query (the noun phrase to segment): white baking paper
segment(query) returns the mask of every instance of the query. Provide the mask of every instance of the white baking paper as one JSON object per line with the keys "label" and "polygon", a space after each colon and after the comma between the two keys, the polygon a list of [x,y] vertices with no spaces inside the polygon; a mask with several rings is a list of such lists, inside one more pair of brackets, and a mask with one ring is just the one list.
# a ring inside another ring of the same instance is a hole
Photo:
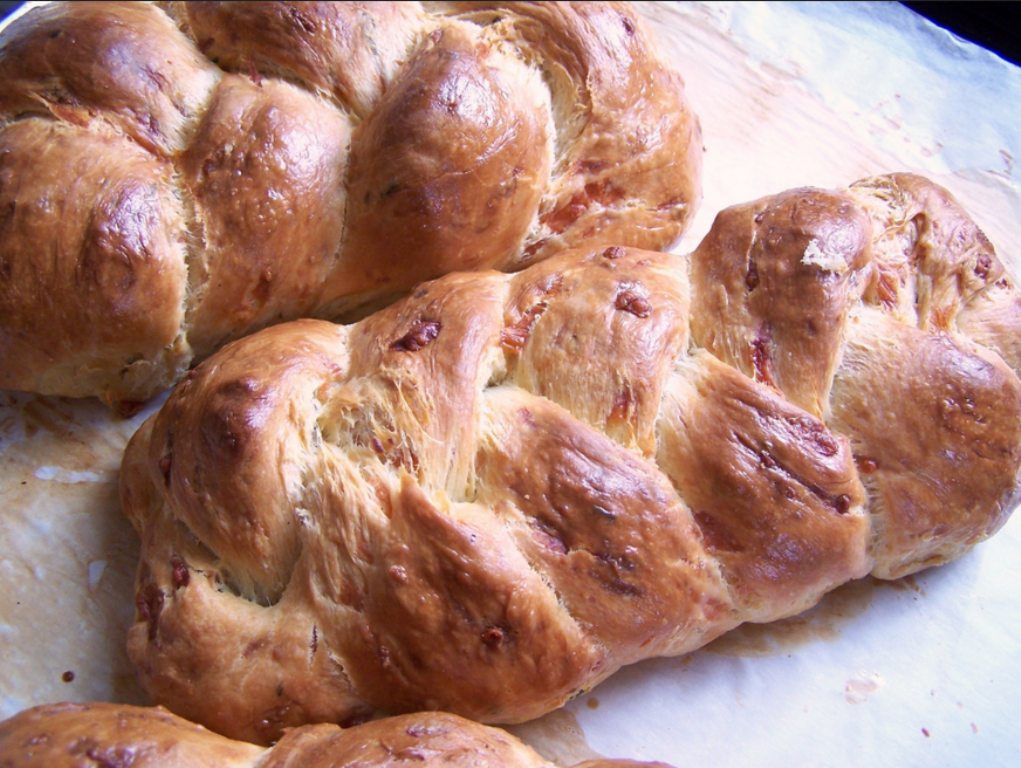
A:
{"label": "white baking paper", "polygon": [[[1021,765],[1021,519],[1014,518],[998,535],[958,562],[891,584],[869,579],[838,589],[807,615],[764,627],[744,627],[694,655],[642,663],[622,671],[566,708],[513,730],[562,765],[598,755],[662,761],[678,766],[996,766]],[[705,134],[705,199],[679,254],[692,250],[722,207],[798,186],[838,187],[868,175],[903,170],[924,173],[951,190],[979,222],[1016,278],[1021,271],[1021,200],[1014,177],[1014,159],[1021,150],[1021,70],[941,30],[896,3],[640,3],[669,59],[682,71]],[[124,654],[124,635],[132,615],[137,539],[120,514],[116,486],[121,450],[146,413],[124,421],[97,403],[0,392],[0,719],[39,702],[98,699],[145,703]]]}

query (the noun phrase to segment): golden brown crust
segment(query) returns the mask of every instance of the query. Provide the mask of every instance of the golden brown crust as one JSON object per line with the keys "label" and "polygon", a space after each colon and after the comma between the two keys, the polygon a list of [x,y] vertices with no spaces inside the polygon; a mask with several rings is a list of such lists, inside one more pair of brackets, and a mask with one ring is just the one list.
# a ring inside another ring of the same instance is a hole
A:
{"label": "golden brown crust", "polygon": [[[101,703],[44,705],[20,713],[0,724],[0,763],[7,768],[61,768],[84,765],[129,766],[136,768],[349,768],[393,768],[411,763],[417,766],[478,766],[482,768],[553,768],[553,764],[507,733],[444,713],[424,713],[391,718],[345,729],[332,725],[312,725],[290,730],[273,746],[268,749],[222,737],[161,709]],[[622,760],[601,760],[583,763],[587,768],[612,767],[663,766]]]}
{"label": "golden brown crust", "polygon": [[285,82],[268,80],[257,85],[247,78],[227,74],[213,92],[209,106],[178,166],[193,203],[194,228],[201,232],[201,245],[190,265],[189,286],[191,291],[187,338],[196,355],[204,357],[233,338],[260,327],[309,314],[319,306],[323,282],[335,268],[336,254],[343,239],[345,191],[343,158],[351,139],[349,122],[331,108]]}
{"label": "golden brown crust", "polygon": [[470,24],[446,26],[433,32],[406,65],[402,78],[388,89],[372,113],[355,129],[348,171],[347,231],[341,256],[344,266],[333,277],[350,285],[328,284],[327,294],[344,296],[358,292],[407,289],[423,280],[458,269],[505,268],[514,265],[537,214],[543,194],[549,185],[553,153],[549,98],[538,72],[522,69],[519,60],[486,38]]}
{"label": "golden brown crust", "polygon": [[[967,217],[944,192],[916,176],[865,181],[848,191],[795,190],[725,211],[689,259],[616,246],[567,252],[518,273],[459,273],[419,286],[409,297],[349,327],[308,320],[282,325],[230,345],[199,366],[130,442],[122,472],[122,503],[144,540],[129,653],[154,700],[224,733],[269,743],[286,727],[312,721],[350,722],[376,711],[443,709],[491,722],[521,721],[548,711],[633,660],[693,650],[743,621],[768,621],[802,611],[840,583],[869,573],[892,578],[959,555],[1001,526],[1017,500],[1021,450],[1021,381],[995,353],[949,328],[921,327],[875,289],[890,227],[872,197],[860,202],[854,189],[901,189],[946,207],[953,222]],[[1010,286],[961,282],[971,307],[986,292]],[[922,239],[930,265],[954,261]],[[923,281],[905,271],[901,291]],[[955,302],[943,287],[939,306]]]}
{"label": "golden brown crust", "polygon": [[730,207],[718,215],[713,227],[693,255],[693,283],[699,287],[691,316],[695,341],[749,376],[781,389],[795,404],[822,417],[839,355],[848,312],[860,297],[871,262],[871,224],[865,212],[845,193],[799,188],[747,204]]}
{"label": "golden brown crust", "polygon": [[976,342],[995,351],[1016,372],[1021,372],[1021,294],[1007,277],[1001,277],[996,284],[976,294],[970,302],[962,307],[957,319],[957,326],[960,331]]}
{"label": "golden brown crust", "polygon": [[426,6],[447,9],[496,29],[508,28],[521,46],[533,56],[553,64],[543,70],[550,83],[557,149],[553,180],[541,206],[539,228],[530,235],[522,262],[544,258],[576,243],[578,234],[599,236],[604,242],[642,248],[657,248],[651,242],[661,238],[669,241],[680,234],[702,199],[698,178],[704,150],[698,118],[677,95],[683,94],[682,76],[646,53],[655,46],[634,12],[626,4],[613,2],[590,3],[500,2],[428,2]]}
{"label": "golden brown crust", "polygon": [[[495,3],[420,6],[416,3],[55,3],[23,15],[0,34],[0,306],[5,388],[73,395],[97,394],[108,402],[146,400],[225,342],[277,322],[304,316],[353,317],[403,294],[417,283],[458,269],[515,269],[587,239],[665,249],[680,237],[700,203],[701,138],[678,75],[665,66],[637,15],[625,5],[606,3]],[[142,282],[92,296],[35,268],[42,255],[57,252],[64,272],[134,270],[140,255],[103,247],[80,233],[99,225],[110,242],[146,235],[138,246],[149,263]],[[109,303],[135,304],[140,293],[153,298],[148,310],[122,323],[108,320]],[[136,190],[110,213],[127,175],[136,188],[145,167],[147,199]],[[48,206],[61,220],[26,229],[25,215]],[[37,152],[40,132],[63,137],[53,151]],[[47,302],[77,307],[74,317],[51,318]]]}
{"label": "golden brown crust", "polygon": [[185,230],[182,207],[167,185],[173,168],[119,136],[102,132],[90,132],[69,124],[29,118],[7,126],[0,134],[0,306],[3,328],[0,332],[0,387],[17,389],[25,386],[82,397],[104,387],[110,369],[121,371],[125,387],[169,385],[186,369],[189,355],[181,335],[185,286]]}
{"label": "golden brown crust", "polygon": [[873,574],[882,578],[894,578],[956,558],[1001,527],[1018,501],[1017,476],[1021,452],[1021,390],[1016,376],[996,354],[948,334],[927,334],[873,310],[864,310],[853,320],[832,396],[832,426],[851,440],[872,499],[871,510],[877,532],[872,544]]}
{"label": "golden brown crust", "polygon": [[256,2],[160,2],[170,15],[178,20],[203,54],[226,71],[245,74],[256,72],[306,84],[318,93],[332,95],[360,119],[367,117],[423,33],[427,18],[418,3]]}
{"label": "golden brown crust", "polygon": [[123,134],[164,160],[182,149],[220,74],[175,28],[171,19],[144,3],[114,2],[106,3],[55,3],[38,8],[6,27],[0,35],[0,125],[31,114],[81,126],[106,125]]}
{"label": "golden brown crust", "polygon": [[36,766],[125,765],[153,767],[174,765],[183,768],[205,768],[216,765],[225,768],[248,768],[264,750],[259,747],[227,739],[186,721],[162,708],[147,708],[105,703],[62,703],[41,706],[26,710],[0,723],[0,763],[11,768]]}
{"label": "golden brown crust", "polygon": [[986,236],[947,190],[916,174],[896,173],[860,180],[848,189],[872,218],[875,229],[874,241],[876,281],[866,298],[871,304],[881,304],[899,320],[929,330],[953,330],[960,310],[1003,276],[1004,269]]}
{"label": "golden brown crust", "polygon": [[868,571],[869,565],[863,546],[870,524],[861,509],[865,499],[846,440],[830,432],[823,422],[789,403],[772,388],[756,383],[706,353],[695,355],[679,370],[664,398],[659,425],[660,445],[657,458],[692,510],[705,550],[719,562],[737,610],[743,621],[770,621],[801,612],[815,603],[823,593]]}
{"label": "golden brown crust", "polygon": [[[871,499],[873,574],[893,578],[954,558],[1000,528],[1015,505],[1021,431],[1017,358],[1012,337],[1018,300],[990,243],[948,191],[918,175],[900,173],[860,180],[844,191],[794,190],[721,212],[712,232],[693,254],[694,336],[728,363],[775,386],[791,399],[822,415],[833,429],[848,437]],[[797,224],[774,238],[761,229],[789,209],[792,204],[831,207],[822,228],[830,231],[829,239]],[[755,264],[779,263],[787,272],[779,290],[769,289],[767,281],[752,275]],[[790,343],[792,326],[808,343]],[[829,304],[814,299],[836,296]]]}

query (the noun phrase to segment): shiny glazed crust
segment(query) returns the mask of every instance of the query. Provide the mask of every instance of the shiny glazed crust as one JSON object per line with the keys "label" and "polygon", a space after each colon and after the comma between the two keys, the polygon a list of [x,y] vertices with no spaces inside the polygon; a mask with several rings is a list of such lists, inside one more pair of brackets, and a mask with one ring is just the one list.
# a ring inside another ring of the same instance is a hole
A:
{"label": "shiny glazed crust", "polygon": [[[312,725],[289,730],[269,749],[225,738],[161,709],[99,703],[36,706],[0,723],[0,763],[7,768],[77,768],[82,765],[143,768],[394,768],[411,764],[417,766],[470,766],[480,768],[555,768],[553,764],[506,732],[443,713],[424,713],[394,717],[346,729],[333,725]],[[575,768],[670,768],[664,764],[642,763],[626,760],[594,760],[581,763]]]}
{"label": "shiny glazed crust", "polygon": [[381,305],[420,282],[459,269],[514,270],[590,238],[656,249],[673,245],[690,222],[701,199],[701,137],[678,74],[665,67],[636,13],[617,3],[193,3],[59,3],[29,12],[0,33],[0,360],[0,387],[129,403],[146,399],[180,379],[190,365],[229,341],[265,326],[302,316],[349,317]]}
{"label": "shiny glazed crust", "polygon": [[[996,333],[1017,297],[986,239],[944,190],[920,177],[901,174],[865,180],[845,190],[798,189],[727,209],[690,258],[615,246],[566,252],[516,274],[454,274],[420,286],[407,299],[349,326],[306,320],[271,328],[225,348],[191,372],[129,444],[122,470],[122,503],[143,540],[129,653],[152,699],[230,736],[268,744],[286,727],[308,722],[353,722],[377,711],[446,710],[491,723],[535,718],[639,658],[687,653],[745,621],[764,622],[799,613],[839,584],[869,574],[890,579],[957,557],[1002,526],[1016,502],[1021,454],[1021,382],[998,354]],[[981,345],[960,332],[964,318]]]}

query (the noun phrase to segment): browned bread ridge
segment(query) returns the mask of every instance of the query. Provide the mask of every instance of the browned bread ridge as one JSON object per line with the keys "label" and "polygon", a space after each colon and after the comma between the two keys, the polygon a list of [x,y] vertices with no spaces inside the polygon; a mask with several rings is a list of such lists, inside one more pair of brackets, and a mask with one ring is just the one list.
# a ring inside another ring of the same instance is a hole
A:
{"label": "browned bread ridge", "polygon": [[689,652],[743,622],[766,622],[801,612],[838,584],[870,574],[891,579],[957,557],[1002,526],[1017,501],[1021,463],[1021,382],[1003,358],[1017,364],[1018,297],[988,241],[945,190],[918,176],[899,174],[864,180],[844,190],[797,189],[725,210],[690,258],[622,247],[570,250],[519,273],[454,274],[420,286],[405,300],[347,327],[309,319],[281,325],[230,345],[192,371],[130,442],[122,469],[122,502],[142,539],[135,621],[127,648],[152,699],[227,735],[268,743],[286,727],[314,721],[346,722],[381,711],[446,710],[491,723],[536,718],[639,658]]}
{"label": "browned bread ridge", "polygon": [[640,18],[626,5],[615,3],[111,3],[58,3],[33,9],[0,34],[0,388],[100,398],[128,407],[175,383],[191,365],[227,342],[267,325],[304,316],[336,318],[380,306],[420,282],[451,271],[490,268],[510,271],[591,238],[659,249],[673,244],[689,224],[701,199],[701,137],[678,74],[665,65]]}
{"label": "browned bread ridge", "polygon": [[[346,729],[326,724],[305,726],[289,730],[269,749],[225,738],[161,709],[102,703],[66,704],[35,706],[0,723],[0,764],[7,768],[78,768],[85,765],[143,768],[395,768],[399,766],[468,766],[480,768],[556,768],[553,764],[508,733],[445,713],[421,713],[387,718]],[[628,760],[591,760],[578,764],[575,768],[670,768],[660,763],[641,763]]]}

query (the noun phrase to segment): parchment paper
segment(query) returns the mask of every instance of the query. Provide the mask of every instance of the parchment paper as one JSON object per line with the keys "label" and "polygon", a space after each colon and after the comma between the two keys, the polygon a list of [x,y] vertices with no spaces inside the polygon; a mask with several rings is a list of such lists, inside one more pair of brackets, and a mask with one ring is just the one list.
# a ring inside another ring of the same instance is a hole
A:
{"label": "parchment paper", "polygon": [[[764,627],[745,627],[690,656],[639,663],[553,714],[513,729],[546,755],[565,764],[596,755],[665,761],[677,766],[773,766],[798,761],[815,766],[876,765],[906,766],[1021,765],[1021,519],[1013,519],[998,535],[958,562],[889,584],[869,579],[843,587],[807,615]],[[797,186],[839,187],[864,176],[898,170],[921,172],[950,189],[979,222],[1016,278],[1021,271],[1021,200],[1013,174],[1020,147],[1021,70],[954,37],[895,3],[640,3],[668,56],[683,73],[705,137],[705,197],[701,212],[676,252],[691,251],[722,207]],[[0,392],[0,719],[39,702],[98,699],[145,703],[124,654],[124,634],[132,616],[137,539],[120,514],[115,482],[126,439],[157,404],[130,420],[121,420],[98,403]]]}

